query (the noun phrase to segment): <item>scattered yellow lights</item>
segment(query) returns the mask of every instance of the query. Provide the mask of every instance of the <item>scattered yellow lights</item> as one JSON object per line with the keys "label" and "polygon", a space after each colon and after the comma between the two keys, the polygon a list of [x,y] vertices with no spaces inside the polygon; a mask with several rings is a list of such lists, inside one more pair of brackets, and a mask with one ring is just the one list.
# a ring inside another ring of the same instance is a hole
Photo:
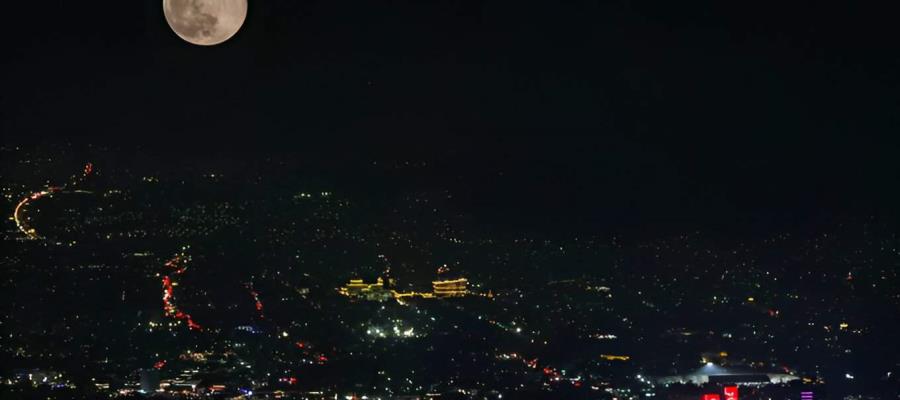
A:
{"label": "scattered yellow lights", "polygon": [[630,356],[624,355],[613,355],[601,354],[600,357],[606,360],[611,361],[626,361],[630,360]]}
{"label": "scattered yellow lights", "polygon": [[728,356],[728,353],[724,351],[723,351],[719,353],[719,356],[724,358]]}
{"label": "scattered yellow lights", "polygon": [[847,322],[843,322],[839,324],[839,327],[841,330],[845,330],[849,328],[849,324],[845,323]]}

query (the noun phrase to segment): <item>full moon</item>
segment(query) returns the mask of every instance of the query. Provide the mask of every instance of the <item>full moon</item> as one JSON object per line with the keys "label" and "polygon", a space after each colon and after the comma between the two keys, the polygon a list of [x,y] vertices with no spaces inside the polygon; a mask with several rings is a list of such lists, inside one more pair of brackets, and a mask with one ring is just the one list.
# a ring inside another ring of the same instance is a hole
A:
{"label": "full moon", "polygon": [[220,44],[233,36],[243,24],[247,14],[248,6],[247,0],[163,0],[163,7],[166,20],[175,33],[184,40],[192,44],[208,46]]}

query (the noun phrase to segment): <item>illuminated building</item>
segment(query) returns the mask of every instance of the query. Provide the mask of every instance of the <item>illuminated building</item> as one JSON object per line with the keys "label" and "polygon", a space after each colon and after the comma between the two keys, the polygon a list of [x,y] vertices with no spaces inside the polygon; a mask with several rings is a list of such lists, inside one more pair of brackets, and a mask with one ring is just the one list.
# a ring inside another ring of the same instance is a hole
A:
{"label": "illuminated building", "polygon": [[174,379],[170,381],[166,391],[173,392],[178,392],[187,393],[196,391],[201,382],[200,380]]}
{"label": "illuminated building", "polygon": [[157,391],[160,387],[160,377],[158,369],[144,369],[140,371],[140,384],[141,392],[146,393],[153,393]]}
{"label": "illuminated building", "polygon": [[438,281],[431,282],[433,283],[433,292],[435,297],[443,298],[446,297],[462,297],[468,295],[467,287],[468,281],[464,278],[459,278],[461,279]]}
{"label": "illuminated building", "polygon": [[361,279],[351,279],[345,286],[338,288],[338,292],[342,295],[352,298],[374,301],[385,301],[393,298],[402,303],[404,299],[417,298],[429,299],[437,298],[462,297],[468,295],[468,283],[467,279],[463,278],[453,280],[437,281],[432,282],[433,286],[433,292],[418,292],[414,291],[406,292],[399,292],[389,288],[386,284],[384,278],[378,277],[375,283],[368,283]]}
{"label": "illuminated building", "polygon": [[703,385],[711,383],[715,384],[740,385],[753,385],[758,386],[772,384],[785,384],[798,379],[797,377],[789,374],[773,372],[774,373],[759,372],[721,367],[710,362],[700,369],[691,373],[686,375],[670,376],[662,377],[657,379],[657,384],[676,384],[674,383],[686,384]]}
{"label": "illuminated building", "polygon": [[367,283],[360,279],[351,279],[347,285],[338,289],[340,294],[352,298],[359,298],[374,301],[384,301],[392,298],[393,296],[391,292],[385,288],[383,279],[380,276],[375,283]]}

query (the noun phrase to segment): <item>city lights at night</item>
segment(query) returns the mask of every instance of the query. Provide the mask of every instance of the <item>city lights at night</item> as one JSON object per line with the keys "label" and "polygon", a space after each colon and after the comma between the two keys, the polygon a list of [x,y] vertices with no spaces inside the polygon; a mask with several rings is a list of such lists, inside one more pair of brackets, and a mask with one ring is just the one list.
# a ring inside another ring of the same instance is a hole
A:
{"label": "city lights at night", "polygon": [[151,1],[17,1],[5,3],[0,70],[0,211],[3,215],[0,260],[0,400],[152,399],[309,400],[900,400],[900,194],[900,23],[874,3],[571,1],[556,2],[426,1],[155,0]]}

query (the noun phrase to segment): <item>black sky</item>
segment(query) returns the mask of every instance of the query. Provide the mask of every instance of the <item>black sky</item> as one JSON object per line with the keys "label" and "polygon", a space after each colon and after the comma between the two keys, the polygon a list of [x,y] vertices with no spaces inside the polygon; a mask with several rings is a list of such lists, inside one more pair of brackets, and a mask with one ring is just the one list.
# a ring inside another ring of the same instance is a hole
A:
{"label": "black sky", "polygon": [[507,222],[534,219],[580,229],[673,221],[722,226],[738,220],[816,220],[831,215],[892,216],[900,198],[898,149],[898,32],[892,13],[861,2],[827,5],[820,2],[625,1],[507,2],[493,1],[305,1],[251,0],[247,23],[233,40],[212,48],[190,46],[168,30],[159,1],[50,1],[3,4],[0,125],[5,142],[62,141],[139,145],[163,153],[223,152],[231,156],[278,152],[326,158],[430,160],[467,177],[456,182],[472,193],[472,211]]}

